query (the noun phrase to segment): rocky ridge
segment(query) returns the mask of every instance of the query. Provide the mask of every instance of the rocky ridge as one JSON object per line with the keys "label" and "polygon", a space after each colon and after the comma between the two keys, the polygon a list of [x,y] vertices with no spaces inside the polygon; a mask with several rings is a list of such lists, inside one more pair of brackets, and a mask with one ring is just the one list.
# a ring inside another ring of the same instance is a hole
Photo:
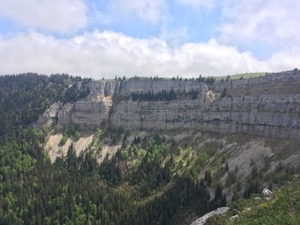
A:
{"label": "rocky ridge", "polygon": [[109,124],[116,127],[121,127],[126,130],[157,130],[190,129],[205,131],[216,131],[222,133],[242,133],[250,135],[277,138],[300,139],[300,71],[296,70],[270,74],[261,77],[220,82],[210,85],[194,80],[168,79],[151,79],[133,78],[126,80],[110,80],[92,81],[89,87],[91,92],[89,96],[74,103],[65,104],[55,103],[38,119],[37,126],[57,123],[65,126],[76,125],[83,129],[91,129],[105,124]]}

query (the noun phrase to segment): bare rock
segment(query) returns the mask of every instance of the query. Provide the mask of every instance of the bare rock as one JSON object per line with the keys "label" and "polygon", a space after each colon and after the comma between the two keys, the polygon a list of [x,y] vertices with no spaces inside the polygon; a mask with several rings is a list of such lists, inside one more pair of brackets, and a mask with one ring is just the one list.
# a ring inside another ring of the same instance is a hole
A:
{"label": "bare rock", "polygon": [[206,214],[192,223],[191,225],[201,225],[205,224],[206,221],[211,217],[216,215],[220,215],[226,213],[229,209],[229,207],[223,207],[219,208]]}
{"label": "bare rock", "polygon": [[[122,127],[126,130],[151,130],[194,129],[205,131],[213,131],[221,133],[240,133],[257,136],[300,140],[300,88],[300,70],[278,73],[256,78],[223,82],[210,85],[194,80],[141,79],[92,81],[89,85],[90,93],[87,97],[71,104],[54,106],[42,115],[37,124],[41,127],[43,123],[51,122],[53,114],[58,116],[58,123],[66,126],[75,124],[87,129],[98,127],[103,123],[108,123],[116,127]],[[158,99],[154,100],[139,100],[133,101],[132,94],[148,93],[155,95],[164,92],[172,92],[176,93],[176,98],[169,100]]]}
{"label": "bare rock", "polygon": [[264,197],[268,197],[272,195],[272,191],[268,190],[270,189],[264,188],[262,193]]}
{"label": "bare rock", "polygon": [[232,216],[230,217],[230,221],[233,221],[237,219],[238,218],[240,217],[237,215]]}

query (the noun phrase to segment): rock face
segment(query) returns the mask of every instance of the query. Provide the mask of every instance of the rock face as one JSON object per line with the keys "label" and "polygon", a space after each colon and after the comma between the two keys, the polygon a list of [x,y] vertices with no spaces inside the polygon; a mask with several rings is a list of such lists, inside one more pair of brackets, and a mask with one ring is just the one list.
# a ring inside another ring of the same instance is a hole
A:
{"label": "rock face", "polygon": [[64,105],[57,115],[58,119],[58,123],[65,126],[72,125],[76,125],[83,129],[89,129],[93,128],[98,127],[103,123],[108,121],[110,111],[112,107],[113,101],[112,99],[117,89],[118,82],[110,81],[94,81],[89,84],[90,93],[87,97],[76,102],[72,104],[68,104]]}
{"label": "rock face", "polygon": [[48,127],[56,123],[57,121],[57,117],[59,112],[61,111],[63,104],[58,102],[51,105],[49,109],[48,109],[39,117],[38,121],[34,124],[36,128],[41,128],[44,126],[48,126]]}
{"label": "rock face", "polygon": [[[117,127],[122,127],[126,130],[143,129],[154,129],[158,130],[175,129],[198,129],[204,131],[215,131],[223,133],[242,133],[268,137],[300,139],[300,72],[296,69],[292,71],[270,74],[262,77],[222,82],[210,85],[194,80],[187,80],[145,79],[133,78],[128,80],[100,81],[91,81],[90,86],[90,96],[75,103],[61,106],[57,115],[57,122],[63,125],[75,124],[83,128],[97,127],[102,123],[107,123]],[[47,121],[45,113],[43,121]]]}
{"label": "rock face", "polygon": [[220,215],[226,213],[229,209],[229,207],[222,207],[220,208],[219,208],[206,214],[192,223],[191,225],[204,225],[207,220],[211,217],[216,215]]}
{"label": "rock face", "polygon": [[104,82],[92,82],[90,85],[91,94],[87,98],[78,101],[74,104],[72,116],[72,123],[76,124],[83,128],[96,127],[107,120],[109,116],[109,112],[111,108],[113,103],[112,98],[114,95],[115,88],[117,83],[115,82],[106,81]]}

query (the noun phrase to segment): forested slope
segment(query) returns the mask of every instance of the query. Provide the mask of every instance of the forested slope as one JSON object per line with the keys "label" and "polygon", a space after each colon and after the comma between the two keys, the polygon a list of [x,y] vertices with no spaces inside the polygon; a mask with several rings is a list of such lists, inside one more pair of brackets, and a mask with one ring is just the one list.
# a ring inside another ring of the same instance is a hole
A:
{"label": "forested slope", "polygon": [[[123,144],[122,149],[111,160],[107,159],[99,166],[93,149],[88,150],[77,157],[72,146],[69,149],[67,156],[52,164],[43,150],[43,144],[50,130],[45,129],[35,130],[31,125],[51,104],[57,101],[66,102],[74,101],[88,94],[87,79],[76,78],[65,75],[55,75],[48,77],[35,74],[22,74],[15,76],[6,76],[0,77],[0,100],[1,104],[0,115],[0,206],[0,224],[106,224],[180,224],[180,212],[191,209],[201,214],[221,204],[222,191],[218,199],[210,201],[206,181],[198,181],[193,177],[186,174],[176,175],[172,159],[165,163],[165,156],[173,150],[164,143],[158,135],[144,142],[142,147],[138,139],[133,143],[129,143],[123,135],[119,136]],[[98,129],[95,142],[99,143],[98,149],[101,148],[101,142],[110,131],[103,132]],[[124,163],[130,156],[131,161],[140,162],[129,168]]]}
{"label": "forested slope", "polygon": [[[205,213],[238,198],[249,197],[251,193],[260,192],[264,185],[279,185],[298,171],[297,141],[287,141],[255,138],[243,135],[223,135],[211,132],[206,133],[195,130],[157,131],[140,131],[130,132],[118,127],[103,125],[94,130],[84,131],[75,126],[62,127],[58,125],[37,130],[33,128],[34,121],[53,103],[59,101],[65,103],[74,102],[89,95],[89,80],[67,75],[53,75],[49,77],[35,74],[22,74],[14,76],[0,76],[0,224],[49,225],[55,224],[140,225],[162,224],[166,225],[188,224]],[[67,153],[62,155],[52,164],[44,147],[50,136],[58,133],[63,135],[59,145],[64,146],[67,140],[71,143],[86,135],[85,131],[93,134],[93,139],[86,149],[78,153],[73,144],[69,145]],[[104,145],[107,149],[119,146],[115,154],[104,155]]]}
{"label": "forested slope", "polygon": [[0,136],[9,137],[17,130],[22,127],[25,127],[37,120],[39,115],[40,115],[55,102],[59,101],[64,102],[76,101],[80,98],[87,96],[89,92],[87,84],[90,79],[83,79],[80,77],[71,77],[65,74],[60,74],[49,76],[41,75],[30,73],[22,74],[11,76],[0,76],[0,123]]}

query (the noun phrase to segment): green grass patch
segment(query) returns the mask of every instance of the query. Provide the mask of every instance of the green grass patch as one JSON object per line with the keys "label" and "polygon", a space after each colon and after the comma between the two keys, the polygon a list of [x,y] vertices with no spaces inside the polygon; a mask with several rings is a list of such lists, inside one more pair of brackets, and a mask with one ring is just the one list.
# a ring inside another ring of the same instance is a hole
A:
{"label": "green grass patch", "polygon": [[[230,79],[228,80],[236,80],[241,79],[242,76],[242,79],[247,79],[263,76],[267,75],[266,74],[266,72],[256,72],[254,73],[242,73],[233,75],[229,75]],[[218,76],[220,77],[215,77],[216,79],[216,81],[221,81],[223,78],[224,82],[226,80],[228,76]]]}
{"label": "green grass patch", "polygon": [[[226,214],[210,219],[211,222],[216,221],[220,221],[217,223],[208,223],[206,224],[236,225],[240,224],[247,225],[275,224],[296,225],[300,224],[300,179],[299,175],[294,177],[293,181],[287,183],[279,189],[274,190],[269,199],[266,198],[260,195],[252,195],[250,199],[244,199],[238,200],[232,203],[229,210]],[[238,217],[234,221],[230,221],[230,217],[237,213]]]}

